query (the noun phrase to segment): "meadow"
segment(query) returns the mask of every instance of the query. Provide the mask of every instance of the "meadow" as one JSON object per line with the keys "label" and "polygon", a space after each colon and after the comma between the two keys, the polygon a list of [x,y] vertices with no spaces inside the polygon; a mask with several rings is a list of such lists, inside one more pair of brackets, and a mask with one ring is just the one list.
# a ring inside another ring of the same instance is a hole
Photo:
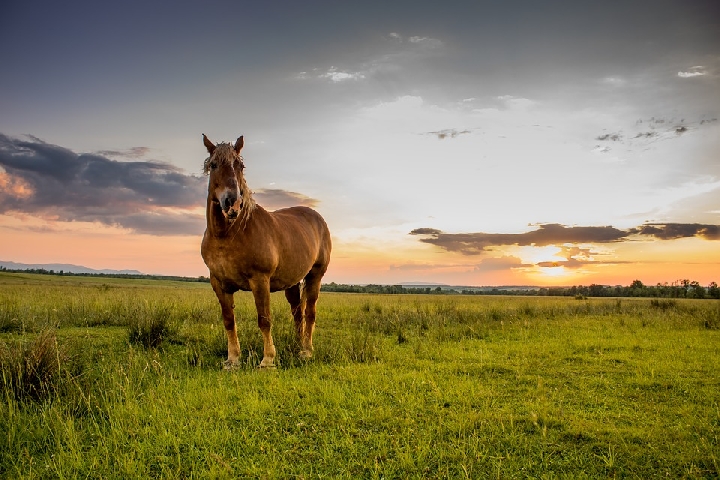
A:
{"label": "meadow", "polygon": [[221,370],[227,347],[218,304],[208,284],[158,281],[0,273],[0,477],[14,478],[717,478],[720,473],[720,307],[718,300],[642,299],[576,299],[564,297],[499,297],[322,293],[319,304],[314,358],[299,361],[289,309],[282,294],[273,294],[274,332],[279,368],[270,372],[256,369],[263,351],[250,294],[235,294],[243,365],[235,371]]}

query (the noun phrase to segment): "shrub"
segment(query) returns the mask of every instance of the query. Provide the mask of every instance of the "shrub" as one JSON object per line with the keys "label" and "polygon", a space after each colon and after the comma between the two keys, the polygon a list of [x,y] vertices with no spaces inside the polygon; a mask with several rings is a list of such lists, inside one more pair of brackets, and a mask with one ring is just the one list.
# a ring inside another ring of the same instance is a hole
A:
{"label": "shrub", "polygon": [[139,344],[147,348],[157,348],[162,344],[164,340],[168,339],[176,330],[171,323],[171,313],[169,308],[158,307],[144,314],[142,314],[130,320],[128,336],[130,343]]}
{"label": "shrub", "polygon": [[4,392],[17,400],[24,400],[28,399],[39,401],[48,398],[57,393],[61,384],[61,364],[66,358],[66,354],[58,348],[56,337],[53,331],[48,330],[41,332],[32,342],[19,342],[12,344],[0,344],[0,369],[2,373],[2,388]]}
{"label": "shrub", "polygon": [[716,330],[720,329],[720,306],[718,306],[713,310],[706,312],[704,317],[703,324],[704,328],[711,330]]}
{"label": "shrub", "polygon": [[662,310],[674,309],[677,305],[677,301],[674,299],[651,299],[650,302],[651,307],[658,308]]}

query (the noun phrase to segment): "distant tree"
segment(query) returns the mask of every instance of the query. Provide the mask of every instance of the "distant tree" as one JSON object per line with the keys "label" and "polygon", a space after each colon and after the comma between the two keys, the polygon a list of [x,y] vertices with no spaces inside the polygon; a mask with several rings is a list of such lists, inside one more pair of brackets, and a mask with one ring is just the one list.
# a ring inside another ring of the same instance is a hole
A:
{"label": "distant tree", "polygon": [[720,299],[720,289],[715,281],[714,281],[709,284],[707,291],[709,297],[712,298],[716,299]]}
{"label": "distant tree", "polygon": [[689,283],[690,289],[690,296],[693,298],[705,298],[705,291],[704,287],[700,285],[698,281],[693,281]]}
{"label": "distant tree", "polygon": [[642,281],[638,280],[634,280],[631,284],[629,288],[629,295],[636,297],[644,296],[646,292],[646,288]]}
{"label": "distant tree", "polygon": [[680,283],[682,287],[682,291],[683,297],[688,297],[688,294],[690,286],[691,281],[688,279],[684,279],[680,281]]}

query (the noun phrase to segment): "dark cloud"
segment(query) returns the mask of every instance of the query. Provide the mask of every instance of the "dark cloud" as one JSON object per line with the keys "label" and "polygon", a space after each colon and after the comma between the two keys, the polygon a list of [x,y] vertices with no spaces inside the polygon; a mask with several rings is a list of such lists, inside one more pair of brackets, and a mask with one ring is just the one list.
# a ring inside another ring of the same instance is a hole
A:
{"label": "dark cloud", "polygon": [[299,193],[277,189],[260,189],[253,191],[253,196],[257,203],[270,210],[273,210],[290,206],[301,205],[310,207],[314,207],[318,204],[318,200]]}
{"label": "dark cloud", "polygon": [[133,147],[126,150],[104,150],[96,152],[99,155],[107,157],[114,157],[135,158],[133,159],[141,158],[149,154],[150,149],[146,147]]}
{"label": "dark cloud", "polygon": [[[698,237],[708,240],[720,240],[720,225],[691,224],[668,223],[664,224],[645,224],[639,227],[623,230],[610,226],[569,227],[558,224],[542,224],[535,230],[517,234],[480,233],[468,233],[452,234],[429,228],[414,229],[410,234],[423,236],[420,241],[438,246],[448,251],[457,252],[468,255],[479,254],[494,247],[515,245],[520,246],[538,246],[574,244],[612,243],[631,240],[635,237],[650,237],[662,240],[670,240],[679,238]],[[576,247],[565,247],[563,251],[568,259],[589,258],[594,253],[589,249],[583,249]]]}
{"label": "dark cloud", "polygon": [[622,134],[603,134],[597,137],[596,136],[596,140],[603,141],[619,141],[623,138]]}
{"label": "dark cloud", "polygon": [[[136,161],[124,162],[112,160],[101,154],[79,154],[60,146],[49,144],[35,137],[30,137],[26,140],[13,138],[0,134],[0,166],[4,171],[0,184],[0,213],[20,212],[63,221],[89,221],[128,228],[142,232],[160,235],[171,234],[197,234],[203,231],[203,218],[189,213],[174,215],[162,215],[162,209],[175,208],[181,212],[204,204],[206,185],[205,178],[188,175],[178,168],[166,163],[153,161]],[[143,155],[146,151],[142,147],[125,152],[125,156]]]}
{"label": "dark cloud", "polygon": [[[29,135],[26,139],[13,138],[0,134],[0,213],[23,213],[54,220],[99,222],[106,225],[117,226],[152,235],[200,235],[205,229],[205,215],[189,211],[205,205],[207,190],[207,178],[189,175],[169,163],[153,161],[118,161],[107,157],[140,158],[149,151],[143,146],[121,151],[106,150],[95,153],[78,154],[66,148],[50,144]],[[257,202],[272,209],[293,205],[315,206],[319,201],[298,193],[275,189],[255,191]]]}
{"label": "dark cloud", "polygon": [[681,238],[699,237],[708,240],[720,240],[720,226],[716,225],[696,224],[698,223],[688,224],[673,223],[661,224],[645,224],[630,231],[641,235],[645,235],[654,237],[663,240],[669,240]]}
{"label": "dark cloud", "polygon": [[460,135],[467,134],[471,133],[470,130],[464,130],[460,131],[456,129],[446,129],[437,131],[427,132],[428,135],[436,136],[440,140],[447,138],[455,138]]}
{"label": "dark cloud", "polygon": [[492,247],[512,245],[525,246],[531,245],[542,246],[567,243],[605,243],[619,241],[627,237],[627,232],[609,226],[597,227],[568,227],[558,224],[543,224],[536,230],[518,234],[474,233],[449,234],[433,229],[422,228],[413,230],[410,234],[415,235],[430,235],[425,238],[421,238],[420,241],[436,245],[449,251],[459,252],[465,254],[478,254]]}
{"label": "dark cloud", "polygon": [[417,228],[419,229],[415,229],[410,232],[411,235],[437,235],[443,233],[440,230],[432,228]]}

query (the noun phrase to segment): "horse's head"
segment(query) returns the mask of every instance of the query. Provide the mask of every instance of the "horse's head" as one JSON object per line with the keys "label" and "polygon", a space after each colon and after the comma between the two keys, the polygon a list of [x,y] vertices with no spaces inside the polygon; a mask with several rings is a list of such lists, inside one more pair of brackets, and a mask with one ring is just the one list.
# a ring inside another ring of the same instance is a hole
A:
{"label": "horse's head", "polygon": [[209,175],[209,182],[208,193],[210,201],[220,206],[224,215],[230,220],[234,220],[242,210],[252,209],[252,197],[243,177],[244,164],[240,152],[244,144],[243,137],[239,137],[234,145],[227,143],[221,143],[216,146],[203,134],[203,142],[210,156],[204,162],[204,173]]}

